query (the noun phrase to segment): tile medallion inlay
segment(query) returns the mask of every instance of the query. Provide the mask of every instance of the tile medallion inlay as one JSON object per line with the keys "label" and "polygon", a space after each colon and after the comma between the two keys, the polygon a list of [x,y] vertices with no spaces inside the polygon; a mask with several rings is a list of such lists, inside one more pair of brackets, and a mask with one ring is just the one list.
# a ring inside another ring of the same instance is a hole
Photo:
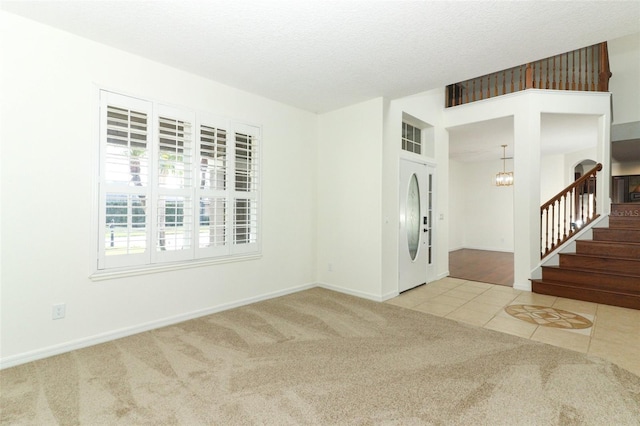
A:
{"label": "tile medallion inlay", "polygon": [[534,324],[549,327],[571,329],[583,329],[592,327],[593,323],[588,319],[578,314],[560,309],[535,305],[512,305],[505,307],[505,311],[510,315],[518,319]]}

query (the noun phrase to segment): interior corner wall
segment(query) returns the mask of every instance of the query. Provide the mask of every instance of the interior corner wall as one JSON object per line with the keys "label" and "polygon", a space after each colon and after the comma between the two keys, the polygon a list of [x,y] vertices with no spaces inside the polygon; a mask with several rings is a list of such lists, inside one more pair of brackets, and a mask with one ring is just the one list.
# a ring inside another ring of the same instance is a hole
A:
{"label": "interior corner wall", "polygon": [[381,300],[381,218],[382,154],[384,99],[378,98],[319,115],[318,125],[317,192],[318,201],[317,226],[317,280],[320,285],[346,293],[374,300]]}
{"label": "interior corner wall", "polygon": [[[214,311],[311,286],[315,284],[316,216],[316,169],[317,115],[242,91],[6,13],[0,12],[2,79],[0,83],[1,115],[2,247],[1,252],[0,363],[5,367]],[[98,250],[90,245],[94,234],[92,214],[96,200],[92,177],[96,172],[95,147],[98,143],[97,124],[97,86],[129,94],[262,125],[262,255],[261,259],[93,282],[89,278]],[[343,195],[341,210],[349,224],[363,222],[361,218],[344,212],[363,214],[368,203],[355,206],[351,203],[368,201],[367,197],[350,197],[368,186],[369,170],[365,169]],[[66,303],[66,318],[52,321],[52,304]],[[379,195],[373,194],[374,203],[379,206]],[[379,152],[379,139],[373,146]]]}
{"label": "interior corner wall", "polygon": [[619,124],[640,121],[640,32],[606,42],[608,46],[610,68],[612,75],[609,84],[609,90],[613,95],[613,124]]}

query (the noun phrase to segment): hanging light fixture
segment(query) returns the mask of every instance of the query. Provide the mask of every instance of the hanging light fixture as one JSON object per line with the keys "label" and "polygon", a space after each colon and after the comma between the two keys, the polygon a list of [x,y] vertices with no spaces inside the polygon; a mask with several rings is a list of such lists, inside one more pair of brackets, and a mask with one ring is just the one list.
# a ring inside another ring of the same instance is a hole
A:
{"label": "hanging light fixture", "polygon": [[501,159],[503,160],[503,171],[496,174],[496,179],[495,184],[498,186],[506,186],[513,185],[514,179],[513,172],[506,172],[506,167],[505,165],[506,159],[511,159],[512,157],[506,158],[506,145],[501,145],[503,149],[503,155]]}

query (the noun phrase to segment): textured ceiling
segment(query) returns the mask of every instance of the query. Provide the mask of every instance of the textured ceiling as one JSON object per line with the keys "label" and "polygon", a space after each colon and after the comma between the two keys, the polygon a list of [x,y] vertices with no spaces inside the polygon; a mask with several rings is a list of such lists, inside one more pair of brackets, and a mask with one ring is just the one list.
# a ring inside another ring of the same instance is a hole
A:
{"label": "textured ceiling", "polygon": [[[472,1],[370,1],[180,0],[158,1],[151,0],[17,1],[0,0],[0,8],[70,32],[234,87],[313,112],[324,112],[380,96],[392,99],[417,93],[535,60],[638,32],[640,28],[640,1]],[[513,123],[507,118],[450,129],[450,157],[459,161],[485,161],[501,158],[501,144],[508,144],[507,156],[513,156]],[[546,116],[545,128],[554,130],[541,135],[543,153],[571,152],[573,140],[584,146],[586,130],[593,122],[586,118],[564,116],[561,122]],[[627,157],[638,149],[630,148],[622,156]],[[565,135],[561,141],[556,135]]]}
{"label": "textured ceiling", "polygon": [[396,98],[435,88],[523,63],[638,32],[640,20],[640,1],[589,1],[556,2],[526,1],[501,2],[415,1],[283,1],[263,0],[207,1],[185,0],[161,1],[1,1],[2,9],[211,79],[238,88],[314,112],[323,112],[380,96]]}

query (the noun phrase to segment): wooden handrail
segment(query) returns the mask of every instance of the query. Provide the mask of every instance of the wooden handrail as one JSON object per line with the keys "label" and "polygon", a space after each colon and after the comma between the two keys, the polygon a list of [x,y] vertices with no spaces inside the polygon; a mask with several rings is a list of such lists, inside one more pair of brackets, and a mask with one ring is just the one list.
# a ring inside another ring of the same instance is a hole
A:
{"label": "wooden handrail", "polygon": [[597,172],[602,170],[602,164],[598,163],[597,165],[585,174],[561,191],[547,202],[541,206],[541,210],[544,209],[558,200],[565,194],[578,186],[582,184],[591,177],[595,177]]}
{"label": "wooden handrail", "polygon": [[568,240],[581,228],[597,218],[596,207],[596,173],[602,170],[602,164],[598,163],[597,165],[542,205],[540,209],[541,225],[541,258],[543,258]]}
{"label": "wooden handrail", "polygon": [[604,92],[608,91],[609,80],[612,75],[609,68],[608,51],[607,42],[597,44],[562,54],[536,61],[453,84],[447,86],[445,94],[445,106],[450,107],[528,89],[566,90],[579,91],[597,91]]}

